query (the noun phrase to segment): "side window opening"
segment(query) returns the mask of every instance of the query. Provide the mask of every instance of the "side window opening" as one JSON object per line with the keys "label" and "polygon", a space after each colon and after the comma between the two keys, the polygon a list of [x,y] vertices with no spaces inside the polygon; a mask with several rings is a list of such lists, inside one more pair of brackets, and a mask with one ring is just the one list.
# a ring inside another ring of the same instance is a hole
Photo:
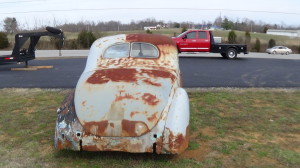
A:
{"label": "side window opening", "polygon": [[111,46],[106,49],[103,56],[105,58],[122,58],[127,57],[129,56],[130,44],[131,43],[118,43],[116,44]]}
{"label": "side window opening", "polygon": [[204,31],[199,31],[198,34],[198,38],[201,39],[207,39],[207,33]]}
{"label": "side window opening", "polygon": [[132,43],[131,51],[130,55],[131,57],[148,58],[157,58],[159,55],[158,49],[154,46],[151,44],[146,43],[142,43],[134,42],[136,43]]}
{"label": "side window opening", "polygon": [[187,39],[196,39],[196,32],[191,32],[187,34],[186,35]]}

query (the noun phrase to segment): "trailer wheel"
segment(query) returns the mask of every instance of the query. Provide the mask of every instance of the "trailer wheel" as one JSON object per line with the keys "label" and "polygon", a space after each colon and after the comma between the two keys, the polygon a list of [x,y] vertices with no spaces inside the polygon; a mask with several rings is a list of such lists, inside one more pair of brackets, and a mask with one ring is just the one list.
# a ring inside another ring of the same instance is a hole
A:
{"label": "trailer wheel", "polygon": [[230,48],[227,50],[226,57],[228,59],[235,59],[237,57],[237,53],[236,49],[232,48]]}
{"label": "trailer wheel", "polygon": [[59,29],[48,26],[46,28],[47,31],[54,34],[59,34],[63,32]]}

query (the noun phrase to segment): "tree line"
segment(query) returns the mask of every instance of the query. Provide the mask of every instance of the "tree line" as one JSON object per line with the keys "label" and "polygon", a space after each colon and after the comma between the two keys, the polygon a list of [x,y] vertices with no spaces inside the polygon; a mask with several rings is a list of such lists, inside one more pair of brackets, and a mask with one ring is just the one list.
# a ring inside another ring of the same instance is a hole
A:
{"label": "tree line", "polygon": [[[224,17],[218,16],[213,22],[209,21],[181,22],[173,22],[171,21],[167,22],[163,21],[159,21],[154,18],[148,18],[143,20],[137,21],[132,20],[130,23],[123,23],[119,21],[113,21],[113,20],[105,22],[101,21],[96,22],[92,21],[80,21],[76,23],[68,23],[58,24],[55,22],[53,26],[61,29],[67,32],[79,32],[85,30],[94,32],[101,31],[123,31],[142,30],[148,26],[165,25],[169,28],[181,28],[185,27],[185,28],[189,29],[193,28],[198,25],[207,25],[208,27],[214,25],[225,29],[226,30],[230,30],[247,31],[252,32],[265,33],[269,29],[300,29],[300,26],[296,27],[286,25],[282,23],[281,25],[275,24],[268,24],[264,22],[260,21],[256,22],[252,20],[245,18],[241,20],[239,19],[234,20],[229,18],[225,16]],[[23,31],[40,30],[44,30],[44,27],[50,25],[37,25],[33,28],[29,29],[24,28],[23,26],[18,24],[16,18],[12,17],[8,17],[3,20],[3,30],[7,33],[14,33]]]}
{"label": "tree line", "polygon": [[[72,23],[54,24],[53,26],[61,29],[65,32],[74,32],[79,33],[77,39],[67,40],[65,44],[67,49],[89,48],[93,41],[100,36],[101,38],[101,32],[112,31],[125,31],[140,30],[144,30],[144,27],[160,25],[166,28],[181,28],[183,31],[189,29],[194,28],[200,25],[205,25],[206,27],[217,26],[226,30],[232,30],[228,36],[228,43],[236,43],[237,41],[236,36],[234,30],[240,31],[244,31],[245,35],[243,43],[250,45],[251,39],[250,32],[254,32],[265,33],[269,29],[300,29],[300,27],[287,26],[283,24],[279,25],[275,24],[267,24],[261,21],[257,22],[246,18],[241,20],[238,19],[234,20],[224,17],[219,16],[212,22],[208,21],[194,22],[171,22],[159,21],[153,18],[148,18],[143,20],[137,21],[132,20],[130,23],[124,23],[117,21],[100,22],[86,21],[80,21],[77,23]],[[0,49],[7,48],[9,45],[6,35],[9,34],[15,34],[19,32],[34,31],[44,30],[45,27],[50,25],[42,25],[36,26],[31,29],[24,29],[22,25],[19,25],[18,21],[13,17],[8,17],[3,20],[3,28],[4,32],[0,32]],[[256,51],[260,51],[260,40],[256,38],[256,44],[250,49]],[[152,33],[148,29],[147,33]],[[56,42],[54,41],[54,47]],[[272,46],[273,42],[272,44],[267,46]]]}

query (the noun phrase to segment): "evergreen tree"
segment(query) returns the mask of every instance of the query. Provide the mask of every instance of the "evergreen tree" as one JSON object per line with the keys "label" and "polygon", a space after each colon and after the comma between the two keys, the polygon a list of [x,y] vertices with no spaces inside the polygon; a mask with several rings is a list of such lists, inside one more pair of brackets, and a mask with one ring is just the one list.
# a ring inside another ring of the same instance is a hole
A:
{"label": "evergreen tree", "polygon": [[231,44],[238,43],[236,41],[237,37],[236,32],[235,34],[235,30],[234,32],[233,30],[229,32],[228,37],[228,43]]}
{"label": "evergreen tree", "polygon": [[274,39],[270,39],[268,43],[268,47],[271,48],[275,46],[276,45],[276,41]]}
{"label": "evergreen tree", "polygon": [[89,48],[96,39],[96,38],[92,32],[90,31],[82,30],[84,31],[81,31],[78,35],[78,41],[81,46],[81,47],[85,48]]}
{"label": "evergreen tree", "polygon": [[2,32],[0,32],[0,49],[4,49],[8,47],[9,47],[9,42],[8,41],[7,34]]}
{"label": "evergreen tree", "polygon": [[245,32],[245,44],[249,45],[251,42],[251,36],[248,30]]}

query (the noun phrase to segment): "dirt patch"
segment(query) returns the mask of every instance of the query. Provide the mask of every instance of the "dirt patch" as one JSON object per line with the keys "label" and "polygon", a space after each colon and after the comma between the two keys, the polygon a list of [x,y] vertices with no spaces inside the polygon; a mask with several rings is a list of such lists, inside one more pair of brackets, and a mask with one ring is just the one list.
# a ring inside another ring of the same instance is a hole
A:
{"label": "dirt patch", "polygon": [[200,142],[200,147],[198,149],[185,151],[185,152],[180,155],[180,158],[191,159],[197,160],[198,161],[202,161],[206,159],[209,154],[213,153],[212,149],[211,148],[211,144],[208,140],[207,142]]}
{"label": "dirt patch", "polygon": [[204,128],[192,133],[192,134],[190,137],[191,140],[195,140],[199,145],[200,146],[198,149],[192,150],[188,150],[186,151],[180,155],[181,158],[192,159],[199,161],[201,161],[205,160],[208,156],[213,155],[215,155],[214,152],[211,147],[212,147],[212,143],[215,141],[203,140],[198,140],[197,142],[197,138],[199,135],[204,136],[215,137],[217,134],[215,128],[211,127],[206,127]]}
{"label": "dirt patch", "polygon": [[271,140],[270,141],[271,143],[278,144],[282,147],[288,150],[294,151],[298,153],[300,153],[300,134],[294,133],[290,133],[283,136],[279,135],[277,135]]}
{"label": "dirt patch", "polygon": [[48,145],[43,145],[39,147],[39,153],[40,153],[42,157],[44,157],[53,153],[54,153],[55,150],[53,145],[52,145],[46,144]]}
{"label": "dirt patch", "polygon": [[204,128],[199,130],[199,131],[202,135],[207,136],[215,137],[217,134],[215,128],[211,127],[206,127]]}

